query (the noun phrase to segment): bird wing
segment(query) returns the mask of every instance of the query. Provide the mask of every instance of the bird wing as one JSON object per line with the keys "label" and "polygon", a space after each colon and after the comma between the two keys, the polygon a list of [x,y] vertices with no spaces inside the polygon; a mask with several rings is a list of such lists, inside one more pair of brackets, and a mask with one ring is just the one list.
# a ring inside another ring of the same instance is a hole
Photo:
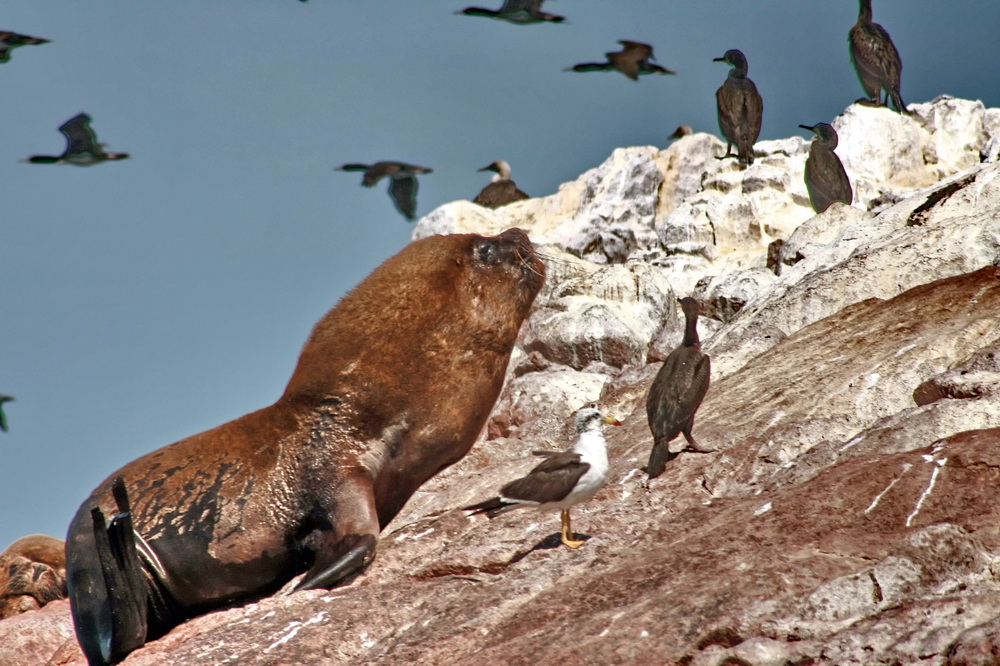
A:
{"label": "bird wing", "polygon": [[499,13],[504,14],[520,12],[527,12],[532,13],[538,10],[541,4],[541,0],[505,0],[502,7],[500,8]]}
{"label": "bird wing", "polygon": [[[870,95],[874,96],[881,88],[899,91],[902,64],[897,50],[886,30],[880,24],[869,24],[867,25],[856,25],[849,34],[851,57],[863,86]],[[874,86],[874,90],[868,89]]]}
{"label": "bird wing", "polygon": [[0,431],[4,431],[4,432],[8,431],[8,423],[4,412],[0,404]]}
{"label": "bird wing", "polygon": [[851,183],[839,158],[834,151],[813,141],[805,167],[805,180],[811,203],[816,212],[824,212],[834,201],[841,201],[849,205],[853,199],[853,193]]}
{"label": "bird wing", "polygon": [[645,60],[653,57],[653,48],[651,45],[634,41],[626,40],[620,40],[619,43],[624,47],[623,52],[634,55],[637,60]]}
{"label": "bird wing", "polygon": [[546,455],[546,459],[531,470],[528,474],[505,485],[501,490],[501,497],[529,502],[545,503],[559,501],[571,492],[579,480],[590,467],[589,463],[583,462],[580,455],[572,452],[559,452]]}
{"label": "bird wing", "polygon": [[761,126],[763,106],[762,99],[753,82],[747,78],[727,78],[725,83],[717,90],[718,115],[720,128],[727,139],[738,145],[752,146],[759,135]]}
{"label": "bird wing", "polygon": [[631,48],[627,45],[623,51],[607,53],[606,55],[610,63],[630,79],[637,80],[640,68],[640,61],[646,59],[641,54],[641,49]]}
{"label": "bird wing", "polygon": [[684,426],[694,415],[708,390],[710,378],[710,357],[692,348],[679,347],[670,353],[650,387],[647,397],[647,418],[656,442],[671,440],[681,432]]}
{"label": "bird wing", "polygon": [[390,183],[389,193],[397,209],[409,220],[415,219],[416,203],[416,196],[418,189],[418,185],[416,177],[411,174],[393,176]]}
{"label": "bird wing", "polygon": [[479,193],[473,201],[475,203],[490,208],[495,208],[520,200],[530,198],[527,194],[517,188],[516,184],[510,180],[503,180],[490,183]]}
{"label": "bird wing", "polygon": [[95,132],[90,127],[91,118],[85,113],[81,113],[66,121],[59,129],[67,139],[67,145],[64,155],[100,152]]}

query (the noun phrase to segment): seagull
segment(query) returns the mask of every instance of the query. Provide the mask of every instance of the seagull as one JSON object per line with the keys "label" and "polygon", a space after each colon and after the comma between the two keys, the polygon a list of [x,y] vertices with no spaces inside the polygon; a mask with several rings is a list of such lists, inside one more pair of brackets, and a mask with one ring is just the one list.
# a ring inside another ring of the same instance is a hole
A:
{"label": "seagull", "polygon": [[525,476],[504,485],[497,496],[482,502],[462,508],[472,515],[484,513],[490,518],[520,507],[536,507],[542,509],[560,509],[562,523],[561,540],[564,545],[574,549],[584,545],[584,540],[573,540],[569,509],[574,505],[592,498],[606,481],[608,470],[607,446],[600,424],[622,425],[619,420],[602,415],[595,407],[587,407],[578,411],[575,417],[575,425],[578,437],[572,448],[566,452],[534,451],[534,455],[546,458]]}
{"label": "seagull", "polygon": [[0,431],[7,432],[8,430],[8,423],[5,415],[3,411],[3,403],[7,402],[14,401],[13,397],[6,395],[0,394]]}
{"label": "seagull", "polygon": [[490,184],[483,188],[473,201],[478,204],[488,208],[495,209],[512,202],[530,198],[525,192],[521,191],[511,179],[511,168],[505,160],[498,160],[477,171],[492,171],[496,172]]}
{"label": "seagull", "polygon": [[691,434],[695,414],[708,390],[710,377],[710,357],[702,352],[697,331],[697,321],[700,309],[698,301],[690,297],[680,299],[686,322],[682,344],[672,351],[662,365],[648,392],[646,406],[648,423],[654,438],[654,444],[646,469],[649,479],[657,477],[663,472],[667,462],[680,454],[670,452],[668,444],[679,434],[683,434],[689,445],[683,451],[706,453],[711,452],[700,448]]}
{"label": "seagull", "polygon": [[804,178],[812,207],[816,213],[823,213],[833,202],[838,201],[851,205],[853,198],[852,186],[841,161],[834,151],[839,141],[836,130],[828,123],[819,123],[813,126],[799,125],[799,127],[813,132],[816,136],[811,142],[809,155],[805,164]]}
{"label": "seagull", "polygon": [[0,63],[7,63],[10,59],[12,50],[23,45],[34,45],[47,43],[51,40],[28,36],[9,31],[0,31]]}
{"label": "seagull", "polygon": [[623,51],[606,53],[607,61],[603,63],[581,63],[565,70],[581,72],[618,70],[630,79],[637,81],[639,75],[648,74],[676,74],[675,70],[668,69],[656,64],[649,63],[654,59],[652,46],[644,43],[626,40],[619,40],[618,43],[624,46]]}
{"label": "seagull", "polygon": [[882,89],[886,91],[885,106],[888,106],[890,97],[897,112],[908,113],[900,95],[900,83],[902,64],[899,54],[888,33],[880,24],[872,22],[871,0],[860,0],[859,18],[849,33],[850,56],[860,82],[867,96],[858,100],[857,103],[873,106],[882,106]]}
{"label": "seagull", "polygon": [[388,175],[391,179],[389,194],[398,211],[411,221],[415,219],[416,205],[416,196],[418,189],[418,183],[415,174],[432,173],[432,169],[393,161],[380,161],[371,165],[354,163],[342,165],[335,170],[350,171],[364,171],[362,185],[366,187],[372,187],[382,178]]}
{"label": "seagull", "polygon": [[[716,62],[724,62],[732,66],[727,79],[716,92],[719,127],[727,141],[727,150],[725,155],[716,159],[724,159],[728,157],[737,157],[741,165],[752,164],[754,160],[753,145],[760,134],[763,106],[762,99],[753,81],[747,77],[748,63],[743,53],[735,48],[726,52],[723,57],[712,59]],[[731,155],[732,144],[736,144],[738,155]]]}
{"label": "seagull", "polygon": [[90,127],[91,117],[85,113],[81,113],[62,124],[59,129],[67,139],[67,147],[61,156],[50,156],[38,155],[29,157],[27,161],[31,163],[50,164],[71,164],[79,166],[90,166],[104,161],[125,159],[130,156],[126,153],[108,153],[104,151],[103,145],[97,142],[96,134]]}
{"label": "seagull", "polygon": [[516,24],[528,24],[544,22],[558,23],[564,21],[565,17],[539,11],[541,6],[545,0],[505,0],[500,10],[494,10],[478,7],[469,7],[455,13],[460,14],[493,18]]}

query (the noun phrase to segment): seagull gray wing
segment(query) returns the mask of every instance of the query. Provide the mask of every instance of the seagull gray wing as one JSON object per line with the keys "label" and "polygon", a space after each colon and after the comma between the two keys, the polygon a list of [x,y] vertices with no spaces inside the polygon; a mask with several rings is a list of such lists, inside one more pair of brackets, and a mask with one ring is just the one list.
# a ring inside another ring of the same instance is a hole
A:
{"label": "seagull gray wing", "polygon": [[501,490],[501,497],[514,500],[542,503],[559,501],[567,496],[590,467],[589,463],[583,462],[580,455],[572,452],[561,452],[547,455],[545,460],[535,467],[525,476],[506,484]]}

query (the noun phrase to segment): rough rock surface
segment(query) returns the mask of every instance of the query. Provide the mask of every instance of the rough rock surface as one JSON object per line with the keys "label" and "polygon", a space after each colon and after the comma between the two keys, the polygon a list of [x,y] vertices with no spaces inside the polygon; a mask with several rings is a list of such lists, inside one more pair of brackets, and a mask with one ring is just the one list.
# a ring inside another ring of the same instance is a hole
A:
{"label": "rough rock surface", "polygon": [[[839,152],[859,194],[856,203],[813,216],[801,177],[808,144],[797,138],[757,144],[758,162],[746,169],[713,159],[723,146],[711,135],[691,134],[666,149],[621,148],[604,164],[550,195],[491,211],[463,201],[441,207],[419,223],[415,235],[522,227],[538,242],[549,266],[549,281],[524,329],[494,414],[474,452],[424,486],[382,534],[378,557],[365,574],[340,589],[279,595],[193,619],[129,656],[125,664],[537,663],[794,664],[984,664],[1000,662],[1000,503],[1000,195],[1000,111],[964,100],[944,98],[911,106],[913,117],[853,105],[834,123],[841,137]],[[489,520],[467,517],[457,508],[484,498],[537,462],[530,450],[568,446],[572,411],[593,400],[626,424],[609,431],[610,481],[593,500],[574,509],[574,529],[588,541],[576,552],[559,545],[558,516],[523,509]],[[652,443],[644,412],[645,390],[682,332],[674,298],[691,293],[704,301],[701,337],[713,360],[713,381],[693,427],[698,441],[716,452],[680,455],[651,483],[642,471]],[[84,664],[71,638],[66,601],[0,622],[0,664]],[[765,268],[769,244],[781,238],[779,275]]]}

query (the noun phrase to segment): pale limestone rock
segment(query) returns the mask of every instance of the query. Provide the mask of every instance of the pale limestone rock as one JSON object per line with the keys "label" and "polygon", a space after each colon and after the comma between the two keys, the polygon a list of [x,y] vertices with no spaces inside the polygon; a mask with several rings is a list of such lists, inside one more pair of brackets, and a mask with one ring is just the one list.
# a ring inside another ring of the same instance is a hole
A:
{"label": "pale limestone rock", "polygon": [[556,265],[555,279],[550,278],[529,319],[530,326],[524,341],[525,350],[540,354],[551,362],[581,369],[594,362],[616,367],[643,362],[649,345],[663,326],[666,315],[672,311],[674,297],[669,283],[661,271],[642,262],[636,261],[585,270],[575,270],[582,264],[564,259],[552,263]]}
{"label": "pale limestone rock", "polygon": [[696,285],[694,295],[702,305],[704,315],[726,323],[730,322],[746,305],[768,290],[777,279],[774,273],[762,267],[705,278]]}

